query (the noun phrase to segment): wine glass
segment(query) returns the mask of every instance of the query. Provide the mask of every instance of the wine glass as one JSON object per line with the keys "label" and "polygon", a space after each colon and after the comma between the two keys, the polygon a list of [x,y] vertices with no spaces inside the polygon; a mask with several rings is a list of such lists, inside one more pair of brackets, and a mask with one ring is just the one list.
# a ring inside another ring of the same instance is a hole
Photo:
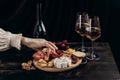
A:
{"label": "wine glass", "polygon": [[100,25],[99,18],[98,16],[94,16],[94,18],[92,19],[90,19],[91,26],[86,29],[86,37],[92,41],[92,50],[91,54],[86,56],[87,59],[90,60],[98,60],[101,58],[96,54],[94,52],[94,41],[98,39],[99,37],[100,39],[101,33],[101,29]]}
{"label": "wine glass", "polygon": [[46,39],[47,38],[46,29],[42,19],[42,14],[41,10],[42,12],[41,8],[42,10],[41,6],[42,8],[42,3],[37,3],[36,10],[36,24],[33,31],[33,37],[38,38],[45,38]]}
{"label": "wine glass", "polygon": [[77,13],[77,18],[75,27],[75,31],[82,37],[82,44],[81,51],[83,52],[87,51],[85,49],[84,42],[85,31],[86,33],[85,29],[86,31],[86,27],[90,26],[88,25],[89,23],[89,18],[88,14],[84,12],[83,14],[82,12],[82,16],[80,12]]}

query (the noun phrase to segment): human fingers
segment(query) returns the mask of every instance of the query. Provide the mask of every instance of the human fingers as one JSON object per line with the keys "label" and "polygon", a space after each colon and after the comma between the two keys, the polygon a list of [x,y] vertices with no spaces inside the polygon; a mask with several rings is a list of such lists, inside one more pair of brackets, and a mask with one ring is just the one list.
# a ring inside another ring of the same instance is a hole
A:
{"label": "human fingers", "polygon": [[49,44],[51,45],[56,49],[58,49],[58,47],[54,44],[52,42],[48,41]]}
{"label": "human fingers", "polygon": [[46,47],[47,47],[53,50],[53,52],[54,54],[56,50],[50,43],[46,43]]}

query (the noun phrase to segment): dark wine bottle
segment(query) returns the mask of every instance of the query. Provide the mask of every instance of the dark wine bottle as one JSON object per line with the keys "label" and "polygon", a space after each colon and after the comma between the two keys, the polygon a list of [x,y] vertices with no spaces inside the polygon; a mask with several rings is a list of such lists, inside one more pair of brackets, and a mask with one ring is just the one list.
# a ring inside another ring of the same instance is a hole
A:
{"label": "dark wine bottle", "polygon": [[37,18],[36,24],[34,28],[33,35],[34,38],[45,38],[46,40],[47,36],[46,29],[42,20],[42,11],[41,13],[42,9],[41,11],[42,7],[41,9],[42,5],[41,3],[37,3],[37,7],[36,10],[37,8],[36,13],[36,20]]}

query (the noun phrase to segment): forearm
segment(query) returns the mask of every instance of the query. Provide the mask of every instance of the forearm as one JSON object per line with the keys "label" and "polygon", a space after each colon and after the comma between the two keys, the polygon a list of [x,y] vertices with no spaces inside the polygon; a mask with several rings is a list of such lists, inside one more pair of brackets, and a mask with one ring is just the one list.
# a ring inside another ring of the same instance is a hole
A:
{"label": "forearm", "polygon": [[14,34],[10,32],[6,31],[4,31],[4,30],[0,28],[0,51],[4,51],[11,48],[12,47],[14,47],[18,49],[19,51],[21,49],[21,45],[23,45],[30,48],[34,50],[38,50],[42,48],[43,47],[48,47],[55,51],[56,48],[57,50],[57,47],[51,42],[41,38],[33,38],[23,37],[22,34]]}

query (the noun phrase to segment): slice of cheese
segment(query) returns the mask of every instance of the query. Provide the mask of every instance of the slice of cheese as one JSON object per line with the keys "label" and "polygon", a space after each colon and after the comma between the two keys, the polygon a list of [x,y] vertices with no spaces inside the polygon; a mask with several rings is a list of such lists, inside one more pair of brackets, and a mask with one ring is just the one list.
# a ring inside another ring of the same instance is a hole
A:
{"label": "slice of cheese", "polygon": [[86,53],[78,51],[76,51],[72,54],[78,57],[85,57],[86,55]]}

